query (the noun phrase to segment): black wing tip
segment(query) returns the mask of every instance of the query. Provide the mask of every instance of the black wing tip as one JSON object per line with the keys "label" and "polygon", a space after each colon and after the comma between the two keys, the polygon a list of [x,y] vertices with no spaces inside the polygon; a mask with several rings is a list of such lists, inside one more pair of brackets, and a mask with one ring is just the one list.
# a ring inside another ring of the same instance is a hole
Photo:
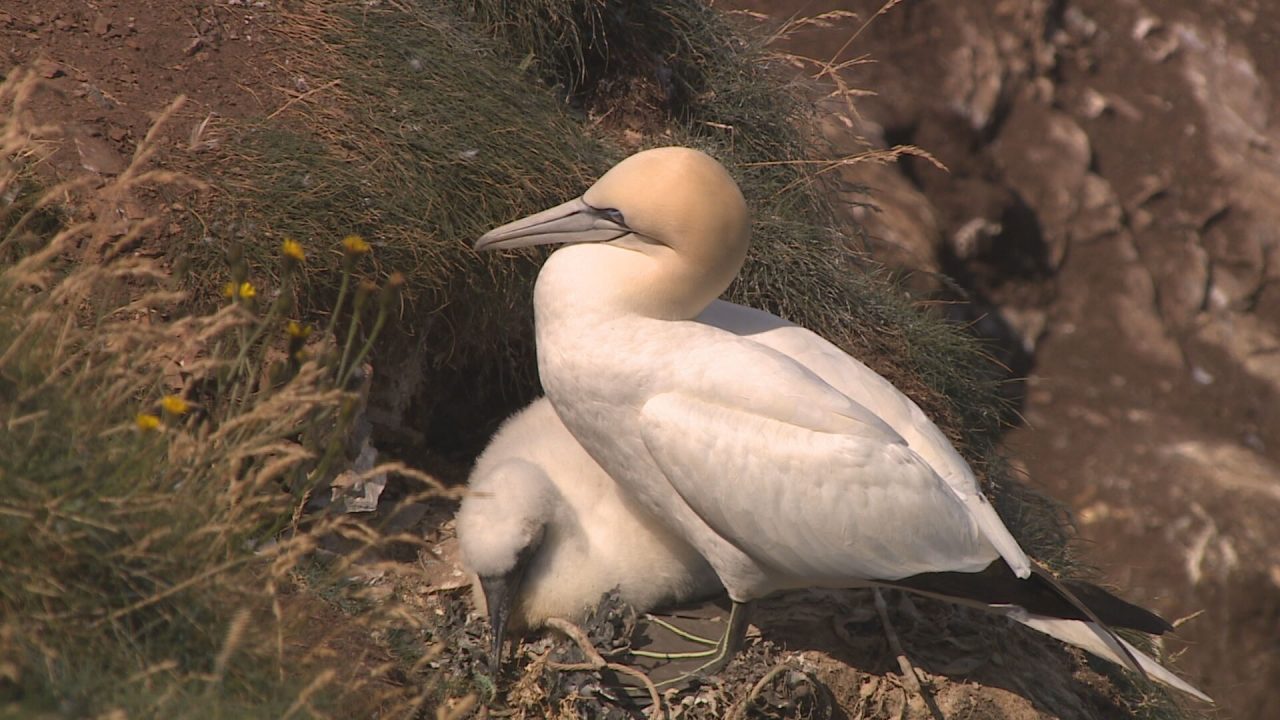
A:
{"label": "black wing tip", "polygon": [[986,603],[1015,605],[1035,614],[1065,619],[1098,622],[1102,625],[1135,630],[1154,635],[1161,635],[1173,629],[1172,625],[1155,613],[1129,602],[1094,584],[1077,580],[1060,580],[1049,570],[1034,563],[1031,578],[1024,580],[1016,577],[1003,560],[998,559],[979,573],[946,572],[917,575],[886,584],[927,594]]}
{"label": "black wing tip", "polygon": [[1158,614],[1141,606],[1131,603],[1101,587],[1084,581],[1070,580],[1060,582],[1064,585],[1105,623],[1110,626],[1140,631],[1152,635],[1161,635],[1174,630],[1174,626]]}

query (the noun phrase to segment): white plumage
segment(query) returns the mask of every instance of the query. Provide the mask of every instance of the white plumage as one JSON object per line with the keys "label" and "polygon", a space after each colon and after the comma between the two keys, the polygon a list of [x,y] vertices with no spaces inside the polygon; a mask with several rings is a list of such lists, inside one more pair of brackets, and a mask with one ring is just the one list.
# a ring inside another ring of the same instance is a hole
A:
{"label": "white plumage", "polygon": [[[464,563],[473,574],[483,578],[511,572],[525,548],[534,547],[518,591],[512,596],[511,623],[514,628],[537,628],[550,616],[580,621],[605,593],[617,587],[621,598],[642,612],[662,604],[690,600],[716,593],[721,587],[713,571],[689,544],[677,538],[622,492],[567,431],[546,399],[540,399],[506,421],[476,462],[457,519],[457,532]],[[478,604],[484,609],[484,593],[477,593]]]}
{"label": "white plumage", "polygon": [[[550,401],[572,434],[617,481],[708,559],[734,601],[745,602],[783,588],[848,584],[850,580],[893,579],[930,571],[980,570],[998,557],[995,538],[1008,548],[1011,566],[1021,577],[1028,573],[1026,558],[996,517],[982,517],[904,437],[925,438],[941,435],[896,389],[837,350],[833,354],[853,389],[865,378],[882,387],[867,394],[871,408],[840,391],[796,359],[757,342],[695,321],[735,276],[746,254],[749,228],[745,203],[728,173],[707,155],[684,148],[664,148],[635,154],[605,174],[582,198],[487,233],[480,247],[588,240],[559,249],[546,262],[537,281],[534,300],[540,377]],[[971,476],[946,466],[942,469],[961,489]],[[951,459],[931,446],[936,462]],[[886,398],[891,411],[879,414]]]}
{"label": "white plumage", "polygon": [[[889,383],[818,336],[763,313],[718,304],[709,311],[725,325],[759,325],[765,332],[734,331],[696,321],[738,273],[748,249],[749,225],[746,204],[729,174],[712,158],[687,148],[661,148],[635,154],[610,170],[580,198],[489,232],[477,244],[477,249],[565,243],[541,268],[534,297],[539,369],[546,395],[573,436],[624,490],[709,562],[734,602],[742,605],[779,589],[819,586],[843,587],[903,579],[925,573],[979,573],[1001,557],[1018,579],[1032,577],[1032,565],[980,492],[969,468],[919,408]],[[1114,635],[1095,625],[1098,641],[1122,658],[1128,652]]]}
{"label": "white plumage", "polygon": [[[488,576],[510,572],[520,555],[529,550],[527,573],[511,600],[511,625],[516,628],[536,628],[552,616],[578,621],[611,589],[640,612],[667,604],[707,597],[722,590],[714,573],[695,551],[630,499],[572,438],[544,397],[506,421],[477,462],[457,520],[458,535],[465,563],[473,574]],[[1088,622],[1036,615],[1016,606],[996,606],[943,597],[1006,616],[1040,632],[1124,666],[1129,661],[1099,639],[1102,633]],[[758,318],[757,311],[717,301],[701,319],[738,332],[747,328],[740,320]],[[1125,647],[1152,678],[1205,700],[1209,699],[1154,660],[1127,643]],[[782,325],[763,333],[753,325],[749,332],[764,344],[784,345],[794,326]],[[484,611],[485,594],[476,591],[477,605]]]}

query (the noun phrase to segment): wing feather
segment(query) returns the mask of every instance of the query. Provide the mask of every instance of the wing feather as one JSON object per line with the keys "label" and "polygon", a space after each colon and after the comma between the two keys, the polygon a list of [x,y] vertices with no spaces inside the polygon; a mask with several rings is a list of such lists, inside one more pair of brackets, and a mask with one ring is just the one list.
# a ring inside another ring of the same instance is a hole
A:
{"label": "wing feather", "polygon": [[1018,577],[1026,579],[1031,573],[1030,561],[979,488],[971,469],[939,429],[912,400],[881,376],[819,335],[763,311],[717,300],[704,312],[699,321],[724,330],[783,355],[807,369],[833,389],[866,410],[887,426],[927,462],[968,510],[984,534]]}
{"label": "wing feather", "polygon": [[1158,662],[1121,638],[1117,638],[1095,623],[1086,621],[1062,619],[1031,614],[1020,608],[992,609],[1009,617],[1024,625],[1063,642],[1079,647],[1097,656],[1128,668],[1135,662],[1142,672],[1160,682],[1189,694],[1205,702],[1214,703],[1213,699],[1177,676]]}
{"label": "wing feather", "polygon": [[997,556],[963,505],[919,456],[901,442],[885,442],[878,433],[822,432],[747,410],[672,392],[652,397],[641,412],[641,433],[646,447],[682,499],[712,530],[779,576],[795,578],[797,588],[822,585],[847,587],[856,579],[896,579],[928,571],[979,571]]}

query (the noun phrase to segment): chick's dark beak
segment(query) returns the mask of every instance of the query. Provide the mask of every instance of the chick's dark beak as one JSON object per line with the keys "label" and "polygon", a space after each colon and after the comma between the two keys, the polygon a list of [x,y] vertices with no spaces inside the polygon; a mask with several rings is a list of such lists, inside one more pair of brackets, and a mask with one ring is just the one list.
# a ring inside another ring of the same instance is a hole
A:
{"label": "chick's dark beak", "polygon": [[518,583],[519,577],[513,584],[511,575],[499,576],[481,577],[480,582],[487,606],[491,630],[491,647],[489,661],[490,673],[496,675],[501,665],[501,656],[506,628],[511,609],[515,587]]}
{"label": "chick's dark beak", "polygon": [[489,669],[495,676],[501,666],[503,642],[512,610],[519,602],[526,573],[541,545],[544,529],[539,528],[528,544],[518,552],[513,567],[502,575],[480,575],[479,580],[488,610],[492,636]]}

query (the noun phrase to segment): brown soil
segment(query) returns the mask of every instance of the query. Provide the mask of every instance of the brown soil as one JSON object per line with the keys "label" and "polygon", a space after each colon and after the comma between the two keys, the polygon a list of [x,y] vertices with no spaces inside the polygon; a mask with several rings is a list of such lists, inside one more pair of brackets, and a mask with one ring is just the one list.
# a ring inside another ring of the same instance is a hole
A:
{"label": "brown soil", "polygon": [[[189,156],[206,150],[219,140],[208,129],[212,120],[266,116],[302,92],[296,85],[306,79],[288,77],[287,70],[272,63],[271,54],[279,40],[270,32],[277,19],[262,3],[189,0],[157,3],[140,0],[112,0],[90,3],[32,0],[12,0],[0,8],[0,37],[4,42],[3,70],[18,66],[33,67],[45,81],[29,107],[36,118],[64,125],[64,135],[54,140],[54,151],[40,167],[49,179],[63,180],[87,171],[102,176],[120,173],[159,113],[180,97],[185,98],[157,158],[161,166],[187,168]],[[97,212],[119,212],[133,219],[157,215],[175,220],[187,210],[179,198],[130,198],[115,208],[100,208]],[[162,223],[158,234],[178,231],[174,226]]]}

